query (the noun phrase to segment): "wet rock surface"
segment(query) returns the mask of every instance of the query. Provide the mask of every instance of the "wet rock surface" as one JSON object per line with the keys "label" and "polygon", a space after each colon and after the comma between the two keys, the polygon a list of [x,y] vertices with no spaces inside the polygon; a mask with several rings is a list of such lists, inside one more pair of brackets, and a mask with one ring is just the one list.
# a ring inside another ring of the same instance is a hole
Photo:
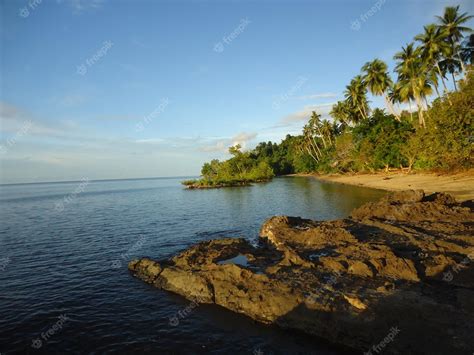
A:
{"label": "wet rock surface", "polygon": [[134,275],[159,288],[180,294],[193,301],[216,304],[236,312],[242,313],[260,322],[299,330],[354,349],[375,354],[381,351],[397,354],[458,354],[474,352],[474,217],[472,200],[459,205],[450,195],[440,193],[427,196],[421,191],[405,191],[390,195],[374,203],[368,203],[353,211],[350,217],[340,220],[319,222],[295,217],[278,216],[268,219],[261,228],[259,243],[256,247],[244,239],[231,238],[207,241],[191,247],[169,260],[155,261],[145,258],[130,262],[129,268]]}

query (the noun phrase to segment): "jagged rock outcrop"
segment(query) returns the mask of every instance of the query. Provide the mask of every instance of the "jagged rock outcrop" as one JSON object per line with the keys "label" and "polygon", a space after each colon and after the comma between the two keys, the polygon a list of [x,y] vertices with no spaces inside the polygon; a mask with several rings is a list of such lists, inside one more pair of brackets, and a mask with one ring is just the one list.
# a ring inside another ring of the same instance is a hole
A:
{"label": "jagged rock outcrop", "polygon": [[364,352],[404,354],[415,353],[443,354],[472,353],[474,346],[474,217],[471,200],[459,205],[450,195],[438,193],[427,196],[421,191],[406,191],[390,195],[374,203],[368,203],[357,209],[347,219],[319,222],[293,217],[277,216],[266,221],[261,229],[259,246],[254,246],[244,239],[222,239],[199,243],[169,260],[157,262],[146,258],[130,262],[129,269],[138,277],[162,289],[180,294],[192,300],[204,303],[214,303],[262,322],[300,330]]}

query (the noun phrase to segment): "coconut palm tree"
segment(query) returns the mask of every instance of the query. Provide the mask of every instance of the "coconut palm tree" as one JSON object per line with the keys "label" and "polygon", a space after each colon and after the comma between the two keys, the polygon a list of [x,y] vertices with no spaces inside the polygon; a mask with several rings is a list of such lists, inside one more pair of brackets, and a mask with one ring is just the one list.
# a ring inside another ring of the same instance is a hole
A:
{"label": "coconut palm tree", "polygon": [[321,122],[321,129],[320,127],[321,133],[322,135],[326,137],[327,141],[328,141],[330,146],[334,145],[333,144],[333,137],[334,135],[333,128],[329,120],[325,119]]}
{"label": "coconut palm tree", "polygon": [[409,43],[406,47],[402,47],[402,51],[397,53],[394,57],[398,62],[396,65],[396,70],[398,74],[398,80],[401,86],[401,95],[408,97],[412,94],[416,102],[418,109],[419,123],[423,128],[425,125],[425,121],[423,111],[423,98],[426,102],[426,96],[431,94],[431,83],[427,74],[426,63],[421,58],[421,48],[415,48],[413,43]]}
{"label": "coconut palm tree", "polygon": [[[439,64],[442,70],[450,73],[452,78],[455,91],[457,91],[457,82],[455,76],[456,72],[457,73],[463,72],[462,71],[461,61],[457,60],[453,55],[450,55],[450,56],[442,60]],[[451,49],[450,52],[451,54]]]}
{"label": "coconut palm tree", "polygon": [[312,135],[312,131],[309,125],[308,124],[303,127],[303,131],[304,147],[310,156],[317,162],[319,161],[321,154],[319,147],[316,145],[314,143]]}
{"label": "coconut palm tree", "polygon": [[465,32],[470,32],[473,30],[471,28],[463,26],[467,21],[473,18],[473,16],[470,16],[466,13],[459,14],[459,5],[454,7],[447,7],[445,8],[443,16],[437,16],[439,23],[439,28],[444,31],[447,37],[447,42],[450,44],[453,57],[457,57],[460,62],[461,70],[463,73],[465,70],[463,62],[459,54],[459,44],[463,37]]}
{"label": "coconut palm tree", "polygon": [[358,110],[362,118],[366,119],[367,117],[368,106],[367,102],[366,93],[367,90],[365,84],[361,75],[357,75],[357,76],[353,78],[348,86],[347,85],[344,94],[346,100],[350,105]]}
{"label": "coconut palm tree", "polygon": [[388,95],[387,93],[388,98],[392,104],[393,105],[395,105],[396,104],[400,112],[400,106],[399,106],[402,101],[401,98],[400,90],[400,86],[398,82],[394,84],[388,89]]}
{"label": "coconut palm tree", "polygon": [[466,63],[470,63],[472,66],[474,63],[474,34],[472,34],[466,38],[463,42],[461,50],[461,56],[462,60]]}
{"label": "coconut palm tree", "polygon": [[338,101],[337,103],[332,106],[332,109],[330,113],[330,116],[334,118],[335,121],[339,121],[344,124],[347,125],[350,121],[350,116],[349,107],[346,101]]}
{"label": "coconut palm tree", "polygon": [[442,81],[445,94],[448,90],[445,81],[445,73],[441,69],[439,62],[443,57],[447,57],[450,52],[450,46],[447,42],[447,33],[434,24],[424,26],[424,33],[415,36],[415,40],[420,42],[421,46],[421,56],[428,66],[433,66],[437,69],[438,74]]}
{"label": "coconut palm tree", "polygon": [[320,137],[323,143],[324,148],[327,148],[328,144],[322,132],[321,127],[321,115],[317,114],[314,110],[312,113],[310,120],[309,119],[308,124],[312,131],[314,136],[316,135]]}
{"label": "coconut palm tree", "polygon": [[388,68],[386,64],[382,61],[378,59],[375,59],[371,62],[367,62],[361,69],[365,72],[364,81],[366,84],[368,89],[373,95],[378,96],[382,95],[391,114],[395,115],[396,119],[401,120],[395,112],[387,95],[388,91],[393,84],[388,72]]}

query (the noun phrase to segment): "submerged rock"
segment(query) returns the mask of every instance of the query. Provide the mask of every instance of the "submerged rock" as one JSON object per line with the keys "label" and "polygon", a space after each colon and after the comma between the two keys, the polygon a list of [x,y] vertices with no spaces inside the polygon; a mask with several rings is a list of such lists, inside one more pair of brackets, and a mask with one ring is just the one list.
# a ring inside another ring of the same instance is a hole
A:
{"label": "submerged rock", "polygon": [[346,219],[320,222],[294,217],[277,216],[269,219],[261,228],[259,246],[254,246],[244,239],[231,238],[202,242],[184,251],[171,259],[158,262],[145,258],[130,262],[129,269],[138,277],[159,288],[180,294],[193,301],[216,304],[264,323],[300,330],[348,347],[370,353],[384,352],[398,354],[418,353],[441,354],[471,353],[474,349],[474,240],[473,232],[474,216],[471,203],[458,204],[451,196],[444,194],[425,195],[422,191],[407,191],[388,196],[375,203],[369,203],[357,209]]}

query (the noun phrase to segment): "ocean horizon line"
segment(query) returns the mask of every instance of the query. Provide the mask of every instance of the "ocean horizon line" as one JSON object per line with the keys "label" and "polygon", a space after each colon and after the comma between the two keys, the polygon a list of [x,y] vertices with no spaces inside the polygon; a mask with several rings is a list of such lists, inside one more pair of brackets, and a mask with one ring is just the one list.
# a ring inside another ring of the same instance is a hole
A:
{"label": "ocean horizon line", "polygon": [[[90,182],[98,182],[119,181],[123,181],[146,180],[170,179],[175,179],[182,178],[180,179],[193,178],[198,178],[198,175],[187,175],[183,176],[171,176],[149,177],[123,178],[116,178],[96,179],[87,180]],[[61,180],[59,181],[48,181],[28,182],[24,182],[0,183],[0,186],[27,185],[44,184],[58,184],[75,183],[79,183],[85,180]]]}

